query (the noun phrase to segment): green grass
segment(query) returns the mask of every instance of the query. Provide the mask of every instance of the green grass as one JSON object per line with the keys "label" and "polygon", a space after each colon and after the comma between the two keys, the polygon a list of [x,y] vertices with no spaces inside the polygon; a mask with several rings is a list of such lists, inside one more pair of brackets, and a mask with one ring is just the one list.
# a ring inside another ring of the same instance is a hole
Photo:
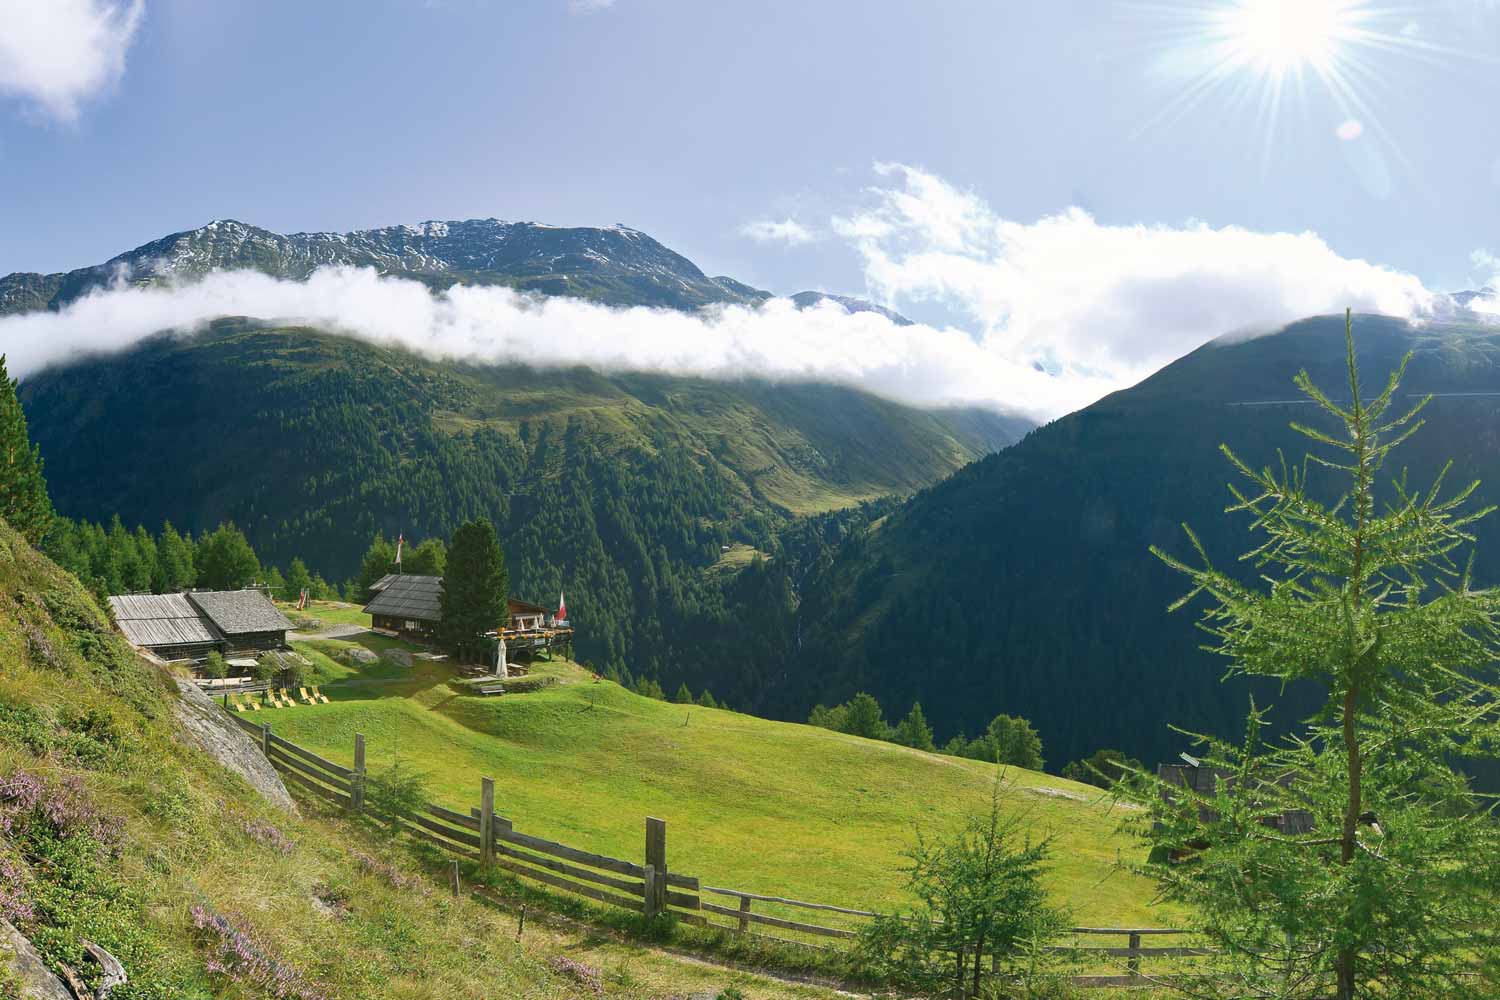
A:
{"label": "green grass", "polygon": [[[562,664],[538,667],[563,675],[566,683],[529,694],[487,698],[463,696],[444,683],[442,665],[428,664],[410,682],[331,689],[335,704],[259,713],[281,734],[335,760],[349,762],[355,732],[366,734],[370,769],[389,767],[397,756],[426,775],[433,800],[463,811],[477,804],[481,776],[497,781],[497,808],[521,831],[632,860],[641,857],[645,816],[668,820],[670,865],[711,885],[884,911],[904,904],[902,855],[917,829],[946,830],[987,807],[995,770],[979,762],[943,757],[809,727],[642,698]],[[1118,831],[1121,815],[1099,799],[1098,790],[1043,774],[1010,769],[1006,809],[1021,811],[1036,833],[1056,838],[1049,888],[1081,924],[1172,925],[1181,915],[1150,907],[1151,884],[1115,869],[1116,860],[1142,857],[1141,846]]]}
{"label": "green grass", "polygon": [[293,602],[277,602],[279,608],[294,620],[299,617],[304,617],[314,619],[326,625],[347,624],[371,627],[371,617],[363,611],[360,605],[343,602],[319,601],[308,601],[307,606],[299,611]]}

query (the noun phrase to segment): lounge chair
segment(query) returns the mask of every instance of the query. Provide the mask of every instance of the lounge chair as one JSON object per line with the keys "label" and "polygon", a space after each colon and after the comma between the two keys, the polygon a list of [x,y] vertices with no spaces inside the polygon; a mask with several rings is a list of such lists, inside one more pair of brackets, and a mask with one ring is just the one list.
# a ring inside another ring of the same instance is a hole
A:
{"label": "lounge chair", "polygon": [[237,694],[231,693],[228,696],[231,705],[234,710],[242,713],[247,711],[246,707],[240,700]]}
{"label": "lounge chair", "polygon": [[317,704],[316,700],[310,696],[306,688],[307,687],[299,687],[297,690],[299,700],[306,704]]}
{"label": "lounge chair", "polygon": [[326,704],[330,703],[330,699],[321,693],[319,687],[314,686],[311,691],[315,699],[320,702]]}

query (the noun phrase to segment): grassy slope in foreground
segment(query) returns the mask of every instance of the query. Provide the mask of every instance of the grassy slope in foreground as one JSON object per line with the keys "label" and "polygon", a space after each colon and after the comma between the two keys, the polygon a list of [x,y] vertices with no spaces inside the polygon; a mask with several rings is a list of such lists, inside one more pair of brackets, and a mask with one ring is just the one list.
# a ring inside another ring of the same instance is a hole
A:
{"label": "grassy slope in foreground", "polygon": [[[354,733],[365,733],[371,771],[390,766],[396,756],[426,775],[433,799],[463,811],[476,804],[482,775],[497,781],[497,809],[522,831],[627,859],[640,859],[646,815],[668,820],[669,866],[713,885],[884,911],[905,903],[900,870],[915,827],[941,831],[988,807],[994,769],[979,762],[945,757],[811,727],[639,697],[609,682],[595,682],[575,666],[541,666],[562,676],[563,684],[532,693],[487,699],[456,694],[445,682],[446,667],[418,662],[411,682],[328,687],[333,704],[258,712],[277,732],[335,760],[349,762]],[[1139,855],[1143,848],[1118,830],[1120,817],[1092,788],[1049,775],[1011,768],[1006,776],[1015,783],[1005,808],[1023,811],[1035,832],[1055,836],[1055,861],[1048,880],[1056,900],[1071,906],[1076,920],[1091,924],[1167,925],[1178,915],[1149,906],[1153,888],[1146,880],[1114,870],[1115,861]]]}
{"label": "grassy slope in foreground", "polygon": [[[171,719],[176,690],[158,669],[136,658],[83,587],[33,550],[0,520],[0,780],[22,769],[54,786],[74,780],[88,809],[119,820],[123,832],[111,847],[79,832],[64,840],[18,826],[0,840],[0,905],[21,901],[36,913],[16,920],[47,957],[87,971],[80,944],[84,937],[100,943],[124,962],[132,982],[114,993],[119,1000],[192,1000],[273,995],[207,970],[212,948],[192,923],[191,908],[201,904],[228,918],[270,958],[301,973],[311,992],[277,992],[275,996],[329,998],[528,997],[540,1000],[595,996],[547,965],[559,954],[599,968],[609,997],[711,996],[733,982],[755,1000],[828,997],[832,994],[676,960],[590,932],[553,930],[532,920],[518,942],[514,917],[447,894],[440,881],[426,877],[408,854],[348,822],[292,816],[263,802],[244,782],[177,740]],[[377,860],[374,869],[356,863],[353,850]],[[396,886],[390,876],[415,883]]]}

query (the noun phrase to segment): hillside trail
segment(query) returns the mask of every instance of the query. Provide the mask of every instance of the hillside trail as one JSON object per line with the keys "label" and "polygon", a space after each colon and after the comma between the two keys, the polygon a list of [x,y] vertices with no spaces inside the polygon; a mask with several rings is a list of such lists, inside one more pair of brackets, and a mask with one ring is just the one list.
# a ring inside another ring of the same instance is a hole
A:
{"label": "hillside trail", "polygon": [[288,631],[287,638],[291,641],[306,641],[336,639],[347,639],[372,631],[368,627],[356,624],[345,624],[334,623],[314,631]]}

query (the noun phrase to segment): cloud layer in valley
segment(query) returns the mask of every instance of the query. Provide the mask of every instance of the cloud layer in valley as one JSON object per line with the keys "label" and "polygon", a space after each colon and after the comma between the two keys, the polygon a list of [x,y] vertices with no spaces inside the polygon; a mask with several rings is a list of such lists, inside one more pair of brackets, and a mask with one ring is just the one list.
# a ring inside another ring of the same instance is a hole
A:
{"label": "cloud layer in valley", "polygon": [[[1193,222],[1179,226],[1103,224],[1076,207],[1028,224],[1005,219],[977,196],[915,167],[884,165],[858,208],[829,221],[826,231],[846,241],[860,257],[871,293],[891,306],[940,301],[957,324],[899,326],[876,312],[849,313],[831,300],[803,311],[781,298],[759,307],[725,306],[694,314],[647,308],[614,308],[574,299],[530,297],[505,288],[458,286],[436,294],[420,283],[350,268],[324,269],[305,282],[280,281],[254,272],[220,272],[193,283],[99,290],[56,312],[0,318],[0,349],[8,353],[11,373],[20,377],[81,353],[122,349],[162,330],[193,330],[218,317],[233,316],[316,326],[437,356],[549,366],[585,364],[605,369],[842,382],[918,405],[980,405],[1050,419],[1134,382],[1220,334],[1268,332],[1305,316],[1355,309],[1416,319],[1432,312],[1438,299],[1411,275],[1339,255],[1314,233],[1260,233]],[[792,243],[793,232],[776,222],[765,236]]]}
{"label": "cloud layer in valley", "polygon": [[127,52],[144,14],[144,0],[117,3],[103,0],[0,0],[0,93],[22,98],[50,117],[66,122],[76,120],[81,104],[114,86],[124,72]]}

